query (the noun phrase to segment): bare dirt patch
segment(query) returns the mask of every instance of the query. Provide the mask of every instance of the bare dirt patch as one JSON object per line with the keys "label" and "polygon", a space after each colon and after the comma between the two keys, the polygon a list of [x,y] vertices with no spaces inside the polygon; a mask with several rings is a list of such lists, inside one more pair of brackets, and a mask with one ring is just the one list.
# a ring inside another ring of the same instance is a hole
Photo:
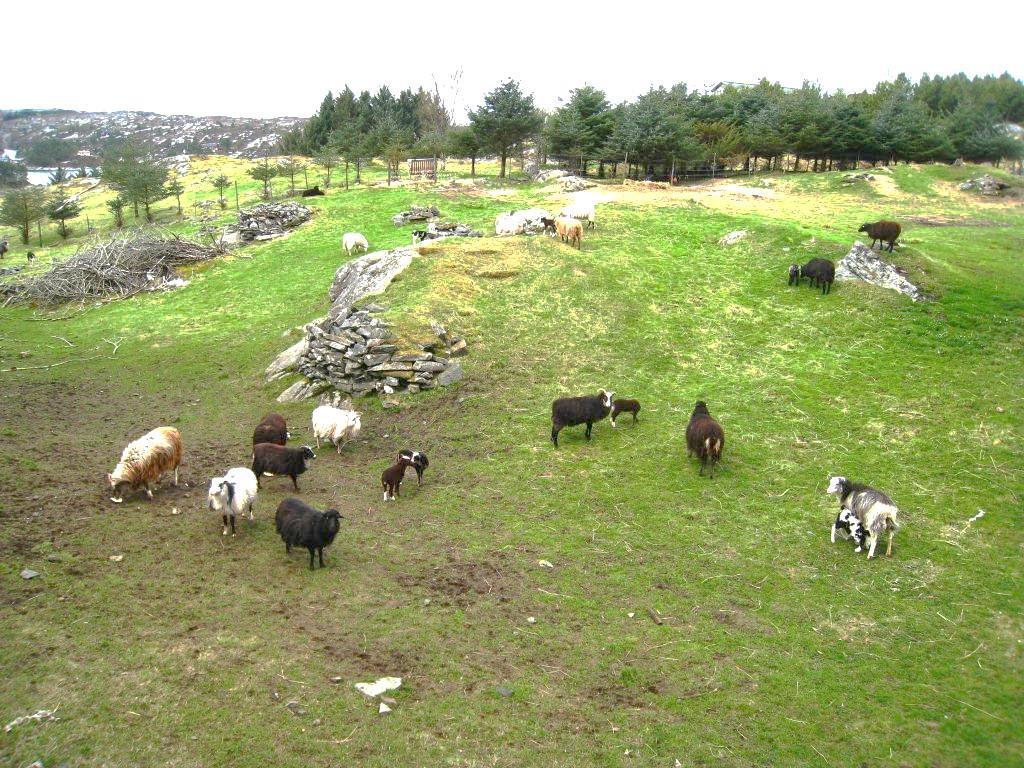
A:
{"label": "bare dirt patch", "polygon": [[503,552],[494,552],[477,559],[464,559],[450,552],[443,564],[431,566],[418,572],[398,574],[397,580],[403,587],[424,589],[448,602],[459,604],[465,604],[489,597],[501,602],[508,602],[521,592],[522,575],[511,562],[509,556]]}

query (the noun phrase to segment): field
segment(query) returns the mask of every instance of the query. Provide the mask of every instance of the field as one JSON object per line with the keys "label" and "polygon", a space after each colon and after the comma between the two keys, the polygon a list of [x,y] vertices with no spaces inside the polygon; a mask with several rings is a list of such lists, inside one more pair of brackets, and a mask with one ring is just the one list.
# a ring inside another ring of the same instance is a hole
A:
{"label": "field", "polygon": [[[0,671],[0,720],[55,709],[58,721],[21,724],[0,736],[3,765],[132,766],[1006,766],[1021,764],[1024,654],[1022,495],[1024,404],[1024,208],[960,193],[954,183],[981,168],[900,167],[848,188],[833,174],[778,175],[656,192],[602,183],[597,227],[578,252],[546,238],[488,238],[433,245],[378,300],[410,336],[435,319],[468,338],[464,382],[402,399],[397,411],[360,398],[364,434],[340,454],[324,449],[300,481],[304,500],[345,516],[325,569],[310,572],[302,551],[286,557],[272,515],[289,481],[267,478],[255,521],[226,539],[204,501],[209,477],[248,461],[251,428],[266,411],[281,410],[298,442],[309,442],[309,404],[279,406],[273,400],[288,382],[263,383],[263,368],[294,339],[295,327],[324,313],[344,231],[363,231],[374,249],[409,243],[409,228],[394,228],[389,217],[412,203],[437,203],[445,216],[491,233],[497,212],[538,204],[557,209],[568,197],[523,179],[497,180],[489,164],[478,186],[337,188],[311,202],[318,215],[286,239],[247,247],[190,272],[186,289],[52,314],[0,307]],[[837,283],[830,296],[785,286],[787,266],[817,256],[841,259],[863,221],[904,220],[905,245],[892,256],[936,298],[920,303],[863,284]],[[894,496],[903,518],[892,557],[869,561],[828,537],[836,503],[824,493],[830,473],[870,483]],[[161,423],[177,426],[186,442],[185,486],[113,506],[104,480],[127,441]],[[549,442],[551,399],[601,387],[643,402],[639,423],[598,423],[588,444],[579,427],[563,431],[558,451]],[[727,432],[724,461],[712,481],[687,457],[682,433],[695,400],[704,398]],[[432,461],[421,489],[407,478],[398,503],[382,503],[378,475],[405,446],[425,450]],[[172,231],[197,232],[193,201],[216,198],[198,161],[188,176],[184,221],[164,201],[157,219]],[[386,674],[403,677],[394,713],[383,715],[352,686]],[[208,168],[239,176],[243,204],[256,193],[239,168],[213,158]],[[60,245],[47,233],[35,270],[83,241]],[[728,248],[717,239],[738,228],[749,235]],[[87,207],[102,228],[103,191]]]}

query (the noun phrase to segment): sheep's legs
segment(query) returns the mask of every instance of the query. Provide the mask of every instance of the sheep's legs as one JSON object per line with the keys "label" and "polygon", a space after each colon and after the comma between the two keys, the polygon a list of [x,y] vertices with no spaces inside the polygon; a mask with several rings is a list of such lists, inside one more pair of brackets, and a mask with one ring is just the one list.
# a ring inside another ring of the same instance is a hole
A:
{"label": "sheep's legs", "polygon": [[293,482],[293,486],[295,491],[298,492],[299,488],[297,484],[297,477],[294,475],[292,475],[291,478]]}
{"label": "sheep's legs", "polygon": [[889,532],[886,553],[885,553],[887,557],[891,557],[893,539],[894,535],[894,531],[890,530]]}
{"label": "sheep's legs", "polygon": [[310,561],[309,566],[310,570],[314,570],[314,548],[310,546],[309,551],[310,557]]}
{"label": "sheep's legs", "polygon": [[228,531],[228,517],[225,513],[222,517],[223,525],[222,532],[222,536],[226,536]]}
{"label": "sheep's legs", "polygon": [[249,520],[250,522],[254,521],[254,517],[253,506],[251,502],[248,507],[248,514]]}
{"label": "sheep's legs", "polygon": [[318,552],[319,556],[319,564],[322,569],[324,567],[323,552],[323,548],[319,548]]}
{"label": "sheep's legs", "polygon": [[585,435],[586,439],[589,440],[591,439],[591,434],[593,422],[587,420],[586,424],[587,424]]}
{"label": "sheep's legs", "polygon": [[179,469],[175,466],[174,473],[174,479],[173,483],[176,488],[179,484]]}
{"label": "sheep's legs", "polygon": [[551,434],[551,438],[553,443],[556,448],[558,447],[558,439],[559,429],[554,427],[553,426]]}
{"label": "sheep's legs", "polygon": [[151,500],[155,497],[149,483],[147,481],[145,484],[147,498]]}
{"label": "sheep's legs", "polygon": [[317,450],[318,449],[320,448],[320,437],[317,433],[315,436]]}
{"label": "sheep's legs", "polygon": [[868,555],[868,559],[872,559],[875,555],[875,551],[877,544],[878,537],[876,533],[871,533],[869,537],[870,539],[869,550]]}
{"label": "sheep's legs", "polygon": [[231,514],[230,517],[231,531],[231,535],[234,537],[236,534],[235,524],[236,518],[234,514]]}

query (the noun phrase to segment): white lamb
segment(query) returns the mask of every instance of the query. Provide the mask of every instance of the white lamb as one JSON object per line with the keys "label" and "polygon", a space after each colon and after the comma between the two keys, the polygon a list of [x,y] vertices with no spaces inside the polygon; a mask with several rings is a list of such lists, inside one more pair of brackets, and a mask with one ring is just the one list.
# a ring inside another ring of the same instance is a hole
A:
{"label": "white lamb", "polygon": [[368,242],[363,234],[355,232],[348,232],[343,235],[342,241],[342,245],[347,255],[351,256],[357,247],[362,249],[364,253],[368,250]]}
{"label": "white lamb", "polygon": [[312,412],[311,422],[318,449],[322,439],[335,445],[340,455],[344,443],[357,437],[361,428],[361,417],[358,412],[341,409],[327,405],[321,405]]}
{"label": "white lamb", "polygon": [[237,467],[229,470],[221,477],[213,477],[208,493],[209,510],[222,513],[223,526],[222,535],[227,535],[229,517],[232,537],[235,535],[235,516],[247,512],[250,522],[254,519],[253,509],[257,499],[258,485],[256,476],[249,468]]}
{"label": "white lamb", "polygon": [[560,215],[569,218],[573,218],[585,223],[585,225],[588,229],[592,229],[596,227],[596,214],[593,200],[578,200],[563,208]]}

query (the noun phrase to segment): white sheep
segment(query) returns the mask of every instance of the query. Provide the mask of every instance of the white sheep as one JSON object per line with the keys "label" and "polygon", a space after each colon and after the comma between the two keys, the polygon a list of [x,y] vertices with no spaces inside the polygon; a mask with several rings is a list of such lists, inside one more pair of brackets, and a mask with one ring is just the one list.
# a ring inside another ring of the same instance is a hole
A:
{"label": "white sheep", "polygon": [[341,409],[328,405],[321,405],[312,412],[311,422],[318,449],[321,439],[334,444],[340,454],[344,443],[357,437],[361,428],[361,417],[358,412]]}
{"label": "white sheep", "polygon": [[257,476],[249,469],[244,467],[234,467],[220,477],[214,477],[211,481],[208,493],[209,510],[222,513],[223,526],[222,535],[227,535],[229,516],[232,537],[235,535],[235,517],[247,511],[250,522],[254,519],[254,509],[258,492]]}
{"label": "white sheep", "polygon": [[347,255],[351,256],[356,248],[362,248],[364,254],[368,249],[368,242],[363,234],[355,232],[348,232],[343,235],[342,241],[342,245]]}
{"label": "white sheep", "polygon": [[595,207],[593,201],[578,200],[563,208],[560,214],[561,216],[575,219],[582,222],[586,222],[586,228],[591,229],[596,228],[596,216]]}
{"label": "white sheep", "polygon": [[[867,545],[869,559],[874,558],[878,537],[883,531],[888,530],[888,538],[886,556],[891,556],[893,537],[899,526],[898,519],[898,509],[890,497],[884,493],[868,486],[850,482],[843,476],[832,476],[826,493],[837,496],[840,504],[840,515],[833,526],[832,541],[834,542],[837,529],[844,536],[842,529],[848,530],[856,536],[858,541],[857,552]],[[849,525],[848,515],[844,520],[843,510],[851,512],[863,527],[863,531],[858,536],[855,527]]]}

